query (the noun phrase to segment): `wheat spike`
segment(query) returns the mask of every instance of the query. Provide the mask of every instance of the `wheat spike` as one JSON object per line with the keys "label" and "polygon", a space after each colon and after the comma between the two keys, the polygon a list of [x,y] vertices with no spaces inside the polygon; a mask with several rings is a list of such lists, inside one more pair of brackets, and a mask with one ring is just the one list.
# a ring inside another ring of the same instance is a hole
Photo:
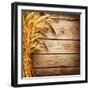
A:
{"label": "wheat spike", "polygon": [[[46,36],[46,31],[47,30],[50,28],[49,23],[48,25],[47,21],[50,20],[50,16],[47,14],[46,13],[41,15],[41,13],[39,12],[24,12],[23,19],[23,68],[24,66],[23,73],[23,77],[28,77],[35,76],[35,74],[33,70],[32,59],[31,60],[32,54],[33,53],[38,50],[40,50],[41,46],[39,44],[39,39],[41,34],[44,34],[42,35]],[[48,48],[46,44],[45,42],[44,44],[46,48],[47,50]],[[45,31],[45,27],[46,29]]]}

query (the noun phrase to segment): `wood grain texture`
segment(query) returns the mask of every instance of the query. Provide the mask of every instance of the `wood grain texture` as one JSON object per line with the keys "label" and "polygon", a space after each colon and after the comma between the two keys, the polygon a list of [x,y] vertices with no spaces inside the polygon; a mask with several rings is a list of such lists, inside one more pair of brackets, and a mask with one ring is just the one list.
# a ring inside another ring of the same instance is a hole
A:
{"label": "wood grain texture", "polygon": [[[63,13],[58,12],[56,13],[48,12],[53,22],[51,24],[50,22],[49,28],[45,28],[42,30],[46,32],[44,33],[40,33],[40,38],[38,39],[40,48],[40,50],[34,51],[36,52],[32,54],[32,58],[33,70],[35,74],[35,76],[47,76],[64,75],[75,75],[80,74],[80,15],[75,13]],[[44,26],[44,24],[38,23],[38,28]]]}
{"label": "wood grain texture", "polygon": [[[51,28],[47,31],[45,37],[43,34],[42,37],[48,38],[52,38],[65,39],[80,39],[80,21],[72,21],[62,20],[58,20],[58,24],[57,22],[51,23],[52,27],[52,28]],[[54,34],[52,29],[53,27],[54,31],[57,33],[55,34]]]}
{"label": "wood grain texture", "polygon": [[80,67],[62,67],[60,68],[45,68],[41,69],[43,68],[35,69],[34,68],[35,75],[38,76],[50,76],[53,75],[51,76],[55,75],[53,76],[58,75],[73,75],[80,74]]}
{"label": "wood grain texture", "polygon": [[[54,13],[56,14],[49,13],[51,16],[52,21],[53,19],[53,23],[51,23],[51,27],[46,31],[45,35],[43,34],[41,34],[41,38],[39,40],[39,44],[41,47],[41,49],[33,54],[32,56],[34,71],[36,76],[44,76],[67,75],[73,75],[80,74],[80,16],[78,15],[74,15],[59,13]],[[55,53],[57,54],[54,54]]]}
{"label": "wood grain texture", "polygon": [[80,13],[73,13],[63,12],[65,13],[61,12],[58,12],[54,13],[49,13],[50,16],[51,14],[51,18],[52,16],[55,20],[55,21],[59,19],[62,20],[75,21],[73,20],[77,21],[75,20],[80,20]]}
{"label": "wood grain texture", "polygon": [[72,41],[58,40],[46,40],[42,39],[40,43],[39,43],[41,47],[41,49],[35,53],[79,53],[80,51],[80,41]]}
{"label": "wood grain texture", "polygon": [[78,54],[69,54],[71,55],[65,54],[60,54],[58,55],[33,55],[32,57],[33,63],[33,67],[36,68],[49,67],[54,67],[67,66],[80,66],[80,55]]}

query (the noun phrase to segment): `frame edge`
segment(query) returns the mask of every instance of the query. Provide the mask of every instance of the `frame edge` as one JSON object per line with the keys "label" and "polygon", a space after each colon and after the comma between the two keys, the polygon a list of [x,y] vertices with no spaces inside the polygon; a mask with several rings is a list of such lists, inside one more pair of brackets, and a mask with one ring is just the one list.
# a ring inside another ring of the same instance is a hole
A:
{"label": "frame edge", "polygon": [[17,81],[17,4],[15,3],[11,3],[11,86],[13,87],[17,87],[18,86]]}

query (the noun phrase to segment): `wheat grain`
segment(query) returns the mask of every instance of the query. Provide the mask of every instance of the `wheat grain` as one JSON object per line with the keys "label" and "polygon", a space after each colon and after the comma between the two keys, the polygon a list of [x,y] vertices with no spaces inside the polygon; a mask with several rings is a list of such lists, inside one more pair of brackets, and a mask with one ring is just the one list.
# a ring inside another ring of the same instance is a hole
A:
{"label": "wheat grain", "polygon": [[[23,71],[23,75],[24,77],[28,77],[35,76],[35,74],[33,70],[32,59],[31,61],[32,53],[33,53],[38,50],[40,50],[41,46],[39,44],[39,38],[41,37],[41,33],[42,34],[46,36],[46,33],[45,33],[50,27],[47,22],[50,20],[50,16],[49,15],[45,13],[44,15],[44,12],[41,16],[41,13],[37,12],[24,12],[23,19],[23,67],[24,67]],[[45,47],[48,49],[47,45],[45,43]]]}

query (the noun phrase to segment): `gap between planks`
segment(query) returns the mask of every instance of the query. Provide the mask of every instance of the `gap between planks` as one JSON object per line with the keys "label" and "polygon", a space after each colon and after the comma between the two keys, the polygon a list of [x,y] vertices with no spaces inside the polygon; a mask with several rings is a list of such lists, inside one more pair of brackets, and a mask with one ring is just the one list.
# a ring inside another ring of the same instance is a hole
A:
{"label": "gap between planks", "polygon": [[81,67],[79,66],[59,66],[57,67],[35,67],[37,68],[34,67],[33,69],[40,69],[51,68],[68,68],[77,67]]}
{"label": "gap between planks", "polygon": [[40,38],[38,39],[49,40],[63,40],[66,41],[64,40],[69,41],[80,41],[80,39],[65,39],[53,38]]}
{"label": "gap between planks", "polygon": [[59,54],[81,54],[79,53],[33,53],[33,55],[53,55],[56,54],[54,55]]}

